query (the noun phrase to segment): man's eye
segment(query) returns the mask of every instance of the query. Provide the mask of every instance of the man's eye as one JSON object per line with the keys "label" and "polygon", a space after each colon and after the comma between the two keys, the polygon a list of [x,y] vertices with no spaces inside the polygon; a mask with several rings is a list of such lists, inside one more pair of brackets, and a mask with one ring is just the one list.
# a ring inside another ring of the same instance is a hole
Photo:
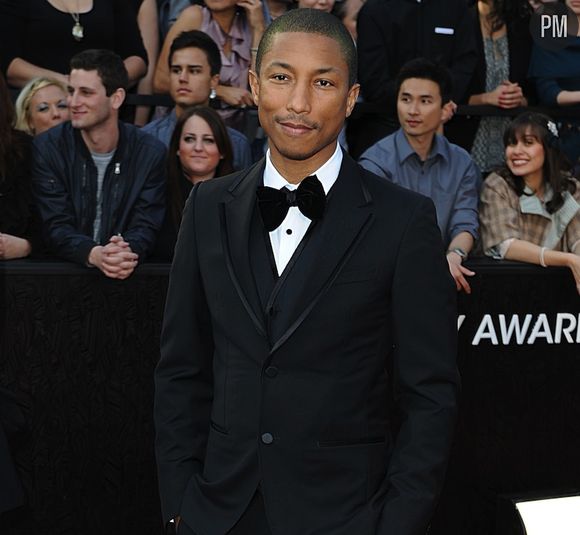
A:
{"label": "man's eye", "polygon": [[277,81],[285,81],[289,78],[286,75],[282,74],[276,74],[275,76],[274,74],[272,78]]}
{"label": "man's eye", "polygon": [[330,87],[334,84],[331,81],[327,80],[320,80],[317,82],[319,86],[324,87]]}
{"label": "man's eye", "polygon": [[180,68],[176,67],[172,67],[171,69],[171,73],[174,74],[179,74],[180,72]]}

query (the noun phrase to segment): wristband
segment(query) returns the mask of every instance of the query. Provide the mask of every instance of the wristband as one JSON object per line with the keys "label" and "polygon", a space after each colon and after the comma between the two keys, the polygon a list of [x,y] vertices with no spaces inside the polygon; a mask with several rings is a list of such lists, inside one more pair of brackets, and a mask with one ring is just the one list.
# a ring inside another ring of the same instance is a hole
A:
{"label": "wristband", "polygon": [[452,253],[456,253],[462,260],[465,260],[466,259],[468,255],[462,248],[456,247],[455,248],[447,250],[446,254]]}

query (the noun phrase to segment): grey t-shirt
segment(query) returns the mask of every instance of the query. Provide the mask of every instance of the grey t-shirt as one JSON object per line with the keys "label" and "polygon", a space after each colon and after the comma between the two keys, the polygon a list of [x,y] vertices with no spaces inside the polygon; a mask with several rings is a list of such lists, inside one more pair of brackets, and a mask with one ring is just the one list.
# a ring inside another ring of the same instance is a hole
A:
{"label": "grey t-shirt", "polygon": [[96,153],[90,152],[98,172],[97,179],[96,207],[94,224],[93,225],[93,240],[99,244],[101,236],[100,236],[102,213],[102,203],[103,183],[106,170],[114,154],[115,150],[107,153]]}

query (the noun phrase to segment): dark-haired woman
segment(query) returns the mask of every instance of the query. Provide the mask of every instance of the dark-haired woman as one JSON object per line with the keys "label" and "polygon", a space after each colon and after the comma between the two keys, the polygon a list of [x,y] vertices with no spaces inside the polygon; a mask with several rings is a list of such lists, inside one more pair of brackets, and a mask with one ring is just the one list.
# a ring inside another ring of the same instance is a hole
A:
{"label": "dark-haired woman", "polygon": [[[526,0],[480,0],[470,9],[477,43],[478,60],[468,90],[468,105],[490,105],[502,109],[510,109],[527,105],[533,90],[533,85],[526,80],[532,43],[529,27],[530,6]],[[460,144],[470,151],[473,159],[483,174],[503,163],[503,149],[501,138],[497,134],[505,129],[509,123],[509,118],[497,116],[471,116],[460,120],[462,127]]]}
{"label": "dark-haired woman", "polygon": [[40,230],[32,198],[30,172],[30,160],[31,138],[23,132],[14,129],[15,113],[4,78],[0,73],[0,260],[6,260],[26,257],[30,254],[34,245],[38,245]]}
{"label": "dark-haired woman", "polygon": [[498,172],[487,177],[482,188],[480,209],[481,235],[485,254],[496,258],[514,260],[547,266],[566,266],[571,269],[580,294],[580,184],[564,170],[565,160],[559,148],[558,132],[555,123],[547,116],[535,113],[526,113],[517,117],[504,133],[505,158],[506,166]]}
{"label": "dark-haired woman", "polygon": [[230,139],[223,121],[216,111],[208,107],[201,106],[189,108],[179,117],[171,138],[168,151],[168,174],[167,194],[168,204],[165,219],[153,256],[157,260],[168,261],[172,259],[175,244],[185,202],[194,184],[233,172],[233,153]]}

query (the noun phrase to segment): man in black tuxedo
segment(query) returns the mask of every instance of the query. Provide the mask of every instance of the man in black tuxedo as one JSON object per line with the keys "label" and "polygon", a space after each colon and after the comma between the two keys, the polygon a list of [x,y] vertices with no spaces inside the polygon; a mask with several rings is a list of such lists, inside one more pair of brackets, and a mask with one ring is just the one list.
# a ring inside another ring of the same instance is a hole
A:
{"label": "man in black tuxedo", "polygon": [[[156,382],[155,416],[157,432],[156,448],[164,522],[178,524],[178,534],[215,535],[424,535],[442,483],[456,415],[457,386],[455,289],[446,262],[432,202],[361,169],[337,144],[338,135],[357,98],[356,55],[350,36],[334,16],[318,11],[297,9],[277,18],[263,35],[250,81],[261,124],[270,138],[267,156],[248,170],[195,185],[185,210],[170,279]],[[401,425],[395,439],[390,431],[388,407],[393,397],[400,412]]]}

